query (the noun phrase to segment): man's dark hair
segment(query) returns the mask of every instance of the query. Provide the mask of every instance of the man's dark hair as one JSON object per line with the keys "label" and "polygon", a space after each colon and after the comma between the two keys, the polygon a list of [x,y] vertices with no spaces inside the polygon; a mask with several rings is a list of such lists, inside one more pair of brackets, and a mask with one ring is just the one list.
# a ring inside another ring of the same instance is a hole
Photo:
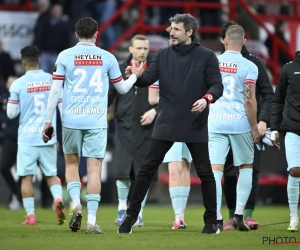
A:
{"label": "man's dark hair", "polygon": [[29,66],[34,67],[38,65],[39,61],[39,50],[37,46],[27,46],[23,48],[22,47],[21,54],[22,60],[26,61],[26,62]]}
{"label": "man's dark hair", "polygon": [[194,37],[197,30],[199,26],[198,22],[197,22],[196,18],[189,14],[177,14],[173,17],[172,17],[169,19],[171,23],[173,22],[177,24],[179,23],[183,23],[184,28],[186,32],[190,30],[192,30],[193,31],[191,37]]}
{"label": "man's dark hair", "polygon": [[75,26],[75,30],[79,38],[91,39],[98,29],[98,24],[94,19],[89,17],[84,17],[86,18],[82,18],[76,22]]}
{"label": "man's dark hair", "polygon": [[234,21],[231,20],[227,22],[221,27],[220,33],[220,37],[223,39],[225,39],[226,33],[228,28],[233,25],[238,25],[238,23]]}

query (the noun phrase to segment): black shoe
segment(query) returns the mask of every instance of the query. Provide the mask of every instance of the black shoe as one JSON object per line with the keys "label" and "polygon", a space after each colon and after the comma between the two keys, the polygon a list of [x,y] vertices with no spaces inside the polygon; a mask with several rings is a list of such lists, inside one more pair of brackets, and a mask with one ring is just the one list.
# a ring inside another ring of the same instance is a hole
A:
{"label": "black shoe", "polygon": [[220,230],[216,224],[206,224],[203,230],[202,229],[202,234],[219,234],[220,232]]}
{"label": "black shoe", "polygon": [[217,226],[221,232],[222,230],[223,232],[223,219],[219,220],[217,220]]}
{"label": "black shoe", "polygon": [[233,227],[234,227],[240,231],[249,231],[249,228],[245,223],[243,219],[243,215],[240,215],[234,214],[233,221]]}
{"label": "black shoe", "polygon": [[125,219],[119,228],[117,232],[120,234],[122,233],[131,234],[132,232],[132,228],[138,225],[138,218],[134,218],[129,216],[130,215],[126,215],[126,218]]}

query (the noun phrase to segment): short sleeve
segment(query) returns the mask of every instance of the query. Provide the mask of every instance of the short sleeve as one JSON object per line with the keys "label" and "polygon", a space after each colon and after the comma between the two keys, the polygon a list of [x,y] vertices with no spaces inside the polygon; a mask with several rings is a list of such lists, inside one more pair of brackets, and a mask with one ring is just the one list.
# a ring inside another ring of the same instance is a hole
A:
{"label": "short sleeve", "polygon": [[7,102],[14,104],[18,104],[19,102],[19,94],[18,85],[16,81],[14,82],[13,82],[9,90],[10,94],[9,101]]}
{"label": "short sleeve", "polygon": [[110,58],[111,62],[109,70],[109,74],[110,82],[113,84],[115,84],[123,80],[123,78],[120,70],[119,65],[115,57],[112,55]]}
{"label": "short sleeve", "polygon": [[149,88],[152,88],[159,89],[159,81],[156,81],[155,83],[149,86]]}
{"label": "short sleeve", "polygon": [[52,79],[55,80],[63,80],[65,79],[66,71],[66,65],[64,61],[65,61],[65,53],[61,52],[58,56],[53,70],[53,74]]}
{"label": "short sleeve", "polygon": [[258,76],[258,70],[257,66],[253,63],[252,62],[249,66],[245,81],[244,83],[251,84],[256,84],[256,83]]}

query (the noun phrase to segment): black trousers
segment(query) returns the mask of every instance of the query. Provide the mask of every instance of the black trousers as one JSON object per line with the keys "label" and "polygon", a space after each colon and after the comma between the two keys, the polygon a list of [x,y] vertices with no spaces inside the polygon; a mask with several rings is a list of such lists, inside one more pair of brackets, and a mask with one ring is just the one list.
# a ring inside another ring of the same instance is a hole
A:
{"label": "black trousers", "polygon": [[9,143],[5,143],[2,150],[2,157],[0,165],[1,165],[1,172],[4,179],[12,194],[17,196],[20,202],[22,202],[21,191],[21,177],[17,183],[16,183],[11,172],[11,170],[12,166],[16,163],[17,155],[17,144]]}
{"label": "black trousers", "polygon": [[[163,160],[165,155],[172,146],[174,142],[152,139],[144,165],[142,165],[141,169],[135,181],[135,182],[130,199],[130,206],[127,210],[127,214],[134,218],[138,217],[141,208],[141,204],[149,188],[151,180]],[[216,201],[216,185],[209,158],[208,147],[208,143],[186,143],[191,153],[198,177],[201,179],[201,185],[204,205],[205,209],[204,216],[204,220],[205,224],[216,224],[216,210],[217,206]]]}

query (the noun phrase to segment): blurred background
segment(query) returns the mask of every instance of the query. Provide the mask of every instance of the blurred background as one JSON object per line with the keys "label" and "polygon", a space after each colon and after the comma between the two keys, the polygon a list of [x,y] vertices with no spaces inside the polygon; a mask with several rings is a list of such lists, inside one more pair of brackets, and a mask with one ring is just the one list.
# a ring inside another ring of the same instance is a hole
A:
{"label": "blurred background", "polygon": [[[169,18],[177,13],[189,13],[197,17],[200,25],[198,34],[202,45],[214,51],[218,56],[223,48],[219,38],[219,31],[222,24],[229,20],[234,20],[244,27],[247,37],[247,48],[251,53],[260,57],[267,68],[272,83],[275,89],[281,67],[286,63],[293,59],[294,52],[300,50],[300,0],[294,0],[196,0],[192,1],[166,0],[69,0],[54,1],[46,0],[0,0],[0,94],[1,98],[0,121],[0,157],[12,157],[2,154],[2,146],[9,145],[13,154],[13,150],[17,148],[16,139],[16,133],[18,126],[18,119],[10,120],[6,117],[6,106],[8,95],[8,90],[13,78],[21,76],[24,72],[20,59],[20,49],[27,45],[35,45],[39,47],[41,54],[41,69],[49,73],[55,62],[57,55],[63,50],[76,44],[74,33],[74,24],[80,18],[87,16],[95,18],[99,24],[99,36],[97,45],[113,53],[121,63],[129,55],[130,37],[136,34],[145,34],[149,39],[151,52],[155,53],[161,48],[168,46],[168,34],[165,30],[169,25]],[[286,164],[284,148],[278,151],[270,147],[264,151],[263,158],[258,205],[287,203],[286,186],[287,181]],[[114,113],[112,104],[108,116],[109,130],[107,150],[103,165],[102,178],[103,184],[101,203],[117,203],[117,194],[115,184],[114,166],[113,161],[117,154],[114,150]],[[14,158],[12,162],[12,169],[1,169],[0,180],[0,205],[4,205],[12,209],[20,209],[16,199],[7,188],[10,182],[18,182],[18,178],[15,174]],[[151,186],[147,203],[160,204],[170,203],[168,187],[168,176],[167,167],[163,164],[159,170],[159,181]],[[34,179],[36,189],[35,194],[37,201],[42,207],[51,207],[52,202],[51,195],[40,173]],[[192,186],[188,203],[201,202],[202,196],[198,178],[192,167]],[[64,161],[61,148],[59,145],[58,158],[58,172],[60,176],[64,176]],[[85,182],[85,159],[82,158],[80,170],[81,175]],[[60,127],[58,128],[58,139],[61,143]],[[9,178],[8,170],[12,173],[13,179]]]}

